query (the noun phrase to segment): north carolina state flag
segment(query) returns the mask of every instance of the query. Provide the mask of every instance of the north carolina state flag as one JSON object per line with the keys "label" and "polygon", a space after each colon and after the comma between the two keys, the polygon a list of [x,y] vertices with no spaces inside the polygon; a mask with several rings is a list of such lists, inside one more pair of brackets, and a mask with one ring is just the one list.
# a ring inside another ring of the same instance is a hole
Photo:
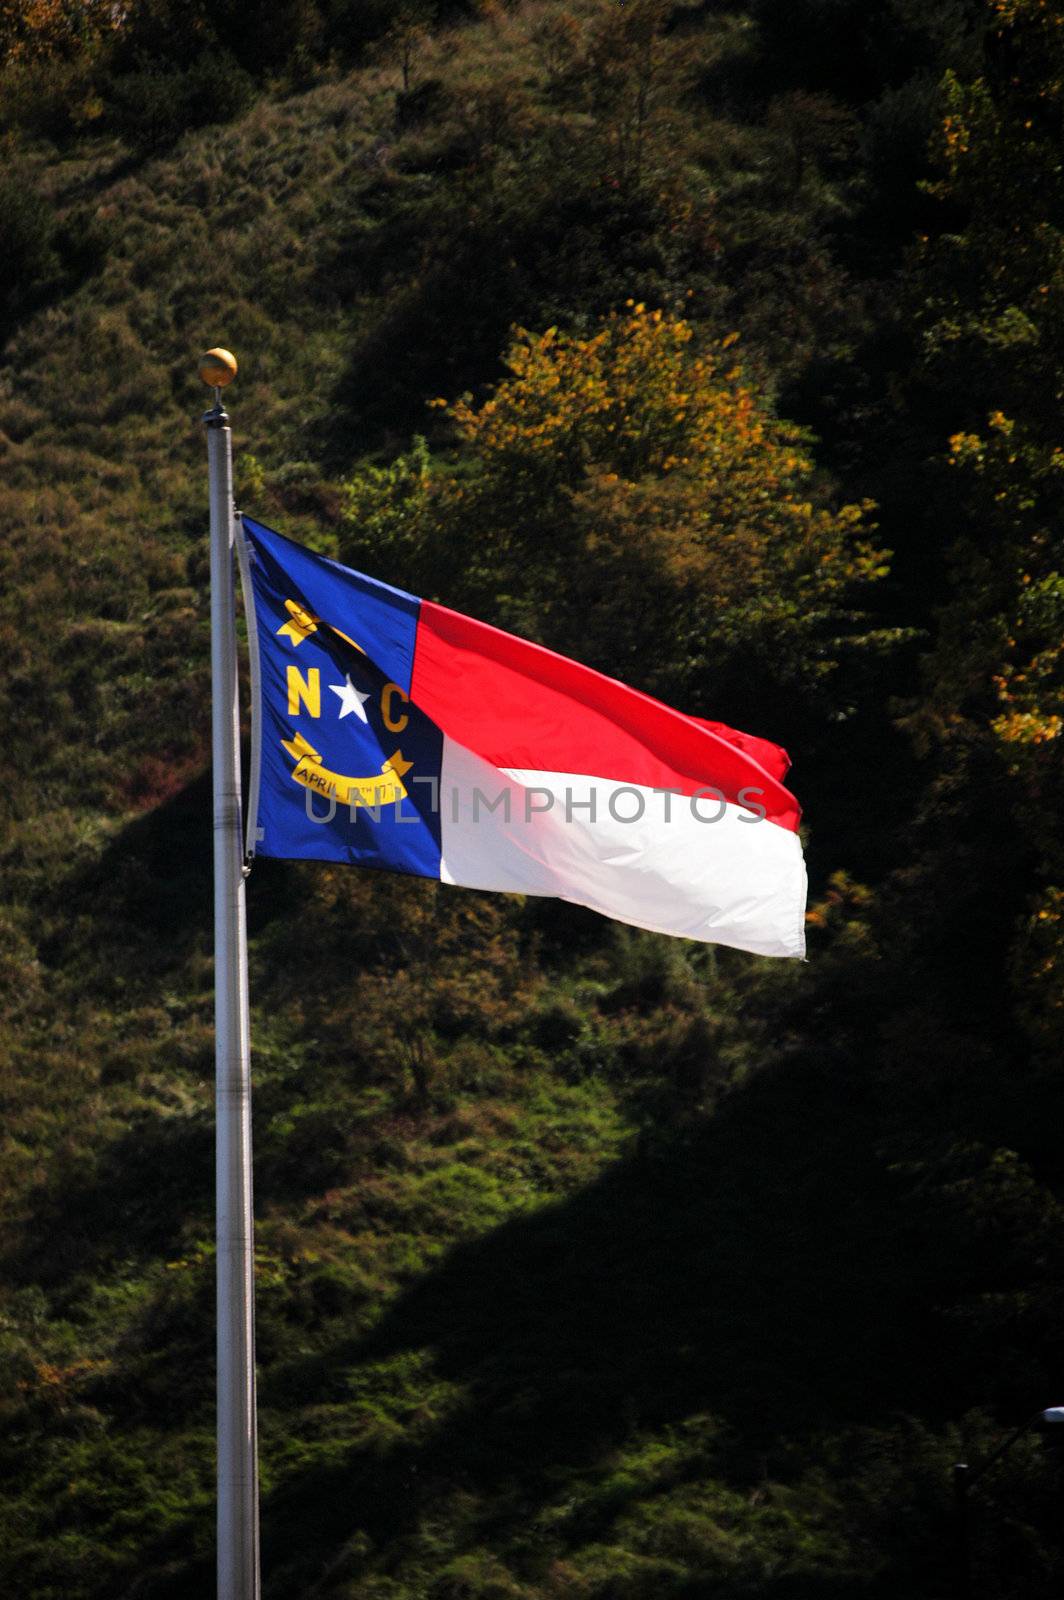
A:
{"label": "north carolina state flag", "polygon": [[249,626],[257,643],[256,765],[250,789],[249,848],[260,855],[348,862],[416,874],[471,888],[557,896],[643,928],[778,956],[803,956],[806,877],[798,832],[799,806],[782,782],[789,760],[777,745],[680,712],[568,658],[345,568],[244,517],[242,523],[251,581]]}

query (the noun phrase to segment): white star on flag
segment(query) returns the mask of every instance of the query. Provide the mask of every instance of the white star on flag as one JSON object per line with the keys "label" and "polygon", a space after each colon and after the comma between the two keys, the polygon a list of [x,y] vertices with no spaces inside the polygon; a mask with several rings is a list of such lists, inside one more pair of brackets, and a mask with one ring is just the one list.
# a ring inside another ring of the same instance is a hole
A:
{"label": "white star on flag", "polygon": [[370,697],[369,693],[363,693],[354,688],[349,674],[343,686],[335,685],[329,685],[331,692],[337,694],[341,701],[341,708],[338,713],[340,719],[351,713],[357,715],[363,722],[368,724],[368,719],[363,705]]}

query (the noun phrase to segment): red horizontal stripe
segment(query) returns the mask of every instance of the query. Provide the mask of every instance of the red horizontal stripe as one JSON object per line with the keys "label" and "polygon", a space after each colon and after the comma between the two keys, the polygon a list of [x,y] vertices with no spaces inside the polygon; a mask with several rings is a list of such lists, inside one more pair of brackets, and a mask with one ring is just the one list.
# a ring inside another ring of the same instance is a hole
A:
{"label": "red horizontal stripe", "polygon": [[743,750],[775,779],[782,781],[791,765],[787,751],[773,742],[735,730],[722,723],[699,718],[691,718],[700,725]]}
{"label": "red horizontal stripe", "polygon": [[[451,738],[497,767],[572,773],[692,794],[704,788],[718,789],[728,801],[741,805],[740,790],[761,791],[746,796],[747,808],[762,805],[771,821],[796,832],[801,808],[776,777],[787,757],[775,746],[752,739],[744,748],[733,741],[750,739],[686,715],[568,658],[432,603],[421,602],[410,698]],[[751,753],[763,744],[771,771]]]}

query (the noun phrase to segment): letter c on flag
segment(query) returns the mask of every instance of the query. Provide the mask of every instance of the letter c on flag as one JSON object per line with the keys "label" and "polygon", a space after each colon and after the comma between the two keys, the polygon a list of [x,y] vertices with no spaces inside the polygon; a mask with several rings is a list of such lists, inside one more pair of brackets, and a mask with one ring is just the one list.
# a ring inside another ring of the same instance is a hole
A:
{"label": "letter c on flag", "polygon": [[397,716],[393,713],[393,698],[398,695],[404,701],[409,701],[409,697],[395,682],[389,682],[384,686],[381,696],[381,710],[384,723],[388,730],[395,733],[400,733],[407,727],[409,719],[406,713],[401,711]]}

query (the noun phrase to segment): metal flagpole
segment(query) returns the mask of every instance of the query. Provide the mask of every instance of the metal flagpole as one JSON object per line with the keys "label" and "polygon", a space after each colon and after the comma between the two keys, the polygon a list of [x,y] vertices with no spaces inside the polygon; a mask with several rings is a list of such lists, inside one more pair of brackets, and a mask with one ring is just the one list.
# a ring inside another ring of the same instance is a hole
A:
{"label": "metal flagpole", "polygon": [[220,348],[204,356],[199,375],[215,388],[215,405],[206,415],[210,491],[216,1086],[217,1443],[217,1600],[259,1600],[258,1472],[255,1379],[250,1062],[250,1042],[241,805],[238,684],[233,563],[234,527],[231,436],[220,390],[236,373],[236,361]]}

